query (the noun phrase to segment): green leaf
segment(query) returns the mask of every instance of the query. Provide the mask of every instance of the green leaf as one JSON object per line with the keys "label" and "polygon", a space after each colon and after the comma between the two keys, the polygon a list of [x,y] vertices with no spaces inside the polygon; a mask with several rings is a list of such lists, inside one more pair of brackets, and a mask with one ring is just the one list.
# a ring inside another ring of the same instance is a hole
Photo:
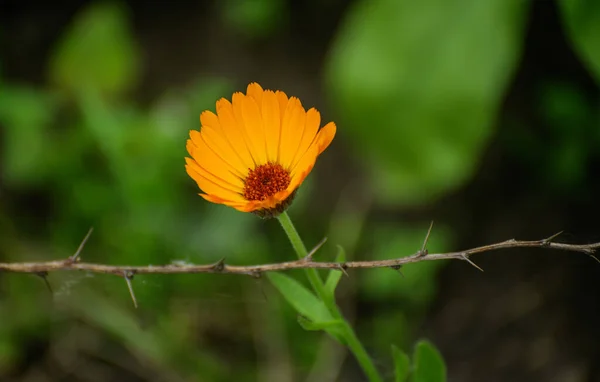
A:
{"label": "green leaf", "polygon": [[446,382],[446,367],[443,359],[441,355],[434,345],[427,341],[423,340],[417,343],[413,357],[414,367],[412,382]]}
{"label": "green leaf", "polygon": [[[342,271],[336,270],[330,270],[328,276],[326,280],[325,288],[329,294],[333,297],[335,294],[335,290],[343,273]],[[338,252],[335,260],[337,263],[346,261],[346,256],[345,251],[343,247],[338,245]]]}
{"label": "green leaf", "polygon": [[56,98],[44,92],[24,87],[4,85],[0,89],[0,123],[3,127],[4,139],[2,146],[2,155],[3,169],[7,181],[22,183],[36,183],[52,172],[56,161],[54,141],[50,135],[50,128],[57,109],[58,103]]}
{"label": "green leaf", "polygon": [[470,178],[480,163],[479,159],[491,136],[496,114],[519,58],[523,37],[525,15],[529,3],[521,0],[452,1],[438,0],[417,1],[411,0],[361,0],[350,10],[333,45],[327,71],[328,86],[346,135],[354,141],[355,147],[365,158],[363,162],[372,165],[372,188],[378,191],[377,201],[390,204],[408,204],[425,203],[461,185]]}
{"label": "green leaf", "polygon": [[271,272],[266,274],[270,281],[299,314],[308,318],[313,322],[318,323],[332,321],[333,319],[323,302],[318,299],[314,294],[296,280],[282,273]]}
{"label": "green leaf", "polygon": [[559,4],[565,26],[574,46],[574,48],[597,81],[600,85],[600,3],[596,0],[559,0]]}
{"label": "green leaf", "polygon": [[281,16],[287,13],[287,2],[280,0],[230,0],[219,3],[223,6],[223,16],[226,22],[243,33],[243,37],[259,38],[266,37],[276,31],[286,19]]}
{"label": "green leaf", "polygon": [[410,372],[410,361],[408,355],[403,351],[394,345],[392,345],[392,353],[394,365],[395,373],[395,382],[406,382]]}
{"label": "green leaf", "polygon": [[343,321],[339,320],[335,320],[323,322],[315,322],[310,320],[303,316],[298,316],[298,321],[302,328],[308,331],[312,331],[333,330],[340,329],[344,326]]}
{"label": "green leaf", "polygon": [[106,95],[119,94],[131,89],[137,82],[139,74],[139,49],[133,38],[129,27],[126,13],[122,7],[112,3],[94,3],[76,16],[75,20],[60,41],[50,63],[50,77],[52,81],[61,87],[71,91],[92,88]]}

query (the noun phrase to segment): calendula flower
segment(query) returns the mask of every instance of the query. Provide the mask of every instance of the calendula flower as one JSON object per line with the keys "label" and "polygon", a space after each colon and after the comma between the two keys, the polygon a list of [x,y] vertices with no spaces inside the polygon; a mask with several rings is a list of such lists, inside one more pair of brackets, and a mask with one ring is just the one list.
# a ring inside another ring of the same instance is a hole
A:
{"label": "calendula flower", "polygon": [[281,91],[264,90],[257,82],[247,86],[247,93],[234,92],[231,102],[223,98],[216,102],[216,114],[210,111],[203,111],[200,116],[201,127],[199,131],[191,130],[186,149],[192,158],[186,158],[186,171],[203,192],[201,196],[208,201],[229,206],[243,212],[251,212],[263,217],[275,217],[288,207],[296,191],[313,168],[317,158],[330,144],[336,134],[336,126],[332,121],[320,129],[320,113],[313,107],[306,112],[298,98],[288,96]]}

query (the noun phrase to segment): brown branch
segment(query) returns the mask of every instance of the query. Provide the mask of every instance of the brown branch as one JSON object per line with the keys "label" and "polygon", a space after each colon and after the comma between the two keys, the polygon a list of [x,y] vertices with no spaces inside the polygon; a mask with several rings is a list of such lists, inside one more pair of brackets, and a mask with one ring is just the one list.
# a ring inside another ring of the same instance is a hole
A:
{"label": "brown branch", "polygon": [[[345,273],[347,269],[362,268],[390,268],[398,270],[406,264],[428,261],[452,259],[463,260],[481,270],[470,259],[470,255],[502,249],[521,248],[545,248],[584,253],[598,261],[594,254],[599,247],[600,243],[586,244],[569,244],[552,242],[558,234],[552,236],[546,239],[531,241],[518,241],[513,239],[498,243],[455,252],[432,254],[427,252],[426,246],[431,226],[423,246],[419,251],[409,256],[386,260],[335,262],[328,262],[314,261],[312,255],[316,250],[304,259],[272,264],[241,266],[227,265],[223,259],[213,264],[202,265],[186,264],[149,265],[143,266],[120,266],[81,262],[79,256],[72,256],[62,260],[39,262],[0,263],[0,271],[19,273],[32,273],[44,275],[52,271],[77,270],[95,273],[111,274],[123,277],[129,282],[137,274],[183,274],[206,273],[238,274],[259,277],[263,272],[284,271],[294,269],[306,269],[310,268],[339,270]],[[82,250],[80,245],[77,254]],[[318,246],[322,245],[323,241]]]}

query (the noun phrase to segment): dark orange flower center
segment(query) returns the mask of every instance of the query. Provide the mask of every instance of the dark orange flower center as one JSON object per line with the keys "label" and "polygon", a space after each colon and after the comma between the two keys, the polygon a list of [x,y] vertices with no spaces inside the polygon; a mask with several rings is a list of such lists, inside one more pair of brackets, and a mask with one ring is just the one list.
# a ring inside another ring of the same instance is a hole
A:
{"label": "dark orange flower center", "polygon": [[254,169],[250,170],[245,182],[244,193],[244,198],[249,201],[262,201],[275,194],[286,189],[291,181],[290,173],[278,164],[268,163],[259,166]]}

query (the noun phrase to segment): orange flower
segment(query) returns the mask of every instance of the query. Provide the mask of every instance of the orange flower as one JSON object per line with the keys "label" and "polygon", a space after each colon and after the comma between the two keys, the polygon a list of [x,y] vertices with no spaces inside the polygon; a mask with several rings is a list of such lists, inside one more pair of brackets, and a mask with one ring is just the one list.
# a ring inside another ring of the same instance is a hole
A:
{"label": "orange flower", "polygon": [[313,107],[306,112],[299,100],[280,91],[263,90],[256,82],[247,86],[247,95],[236,91],[231,102],[223,98],[216,102],[216,115],[208,110],[200,114],[201,131],[191,130],[186,149],[192,158],[186,158],[186,171],[204,193],[199,194],[210,202],[223,204],[244,212],[252,212],[262,217],[272,217],[284,211],[289,205],[296,191],[313,168],[317,158],[330,144],[336,132],[336,126],[332,121],[320,129],[320,113]]}

